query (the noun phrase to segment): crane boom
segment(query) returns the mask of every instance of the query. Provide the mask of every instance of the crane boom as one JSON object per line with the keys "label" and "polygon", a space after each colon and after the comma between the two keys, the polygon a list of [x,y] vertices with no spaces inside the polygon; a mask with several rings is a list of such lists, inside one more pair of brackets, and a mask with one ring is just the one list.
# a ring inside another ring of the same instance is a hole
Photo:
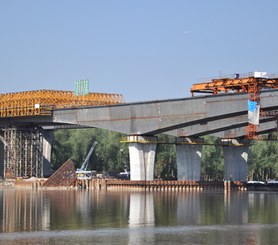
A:
{"label": "crane boom", "polygon": [[89,159],[91,155],[94,150],[95,147],[98,143],[96,140],[92,145],[83,163],[82,164],[81,168],[77,169],[78,171],[82,170],[86,171],[88,166]]}

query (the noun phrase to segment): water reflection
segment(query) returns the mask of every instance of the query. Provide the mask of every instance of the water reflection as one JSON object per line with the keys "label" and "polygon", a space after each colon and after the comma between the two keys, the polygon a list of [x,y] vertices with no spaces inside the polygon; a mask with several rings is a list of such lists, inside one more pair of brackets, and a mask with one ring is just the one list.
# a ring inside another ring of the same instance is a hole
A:
{"label": "water reflection", "polygon": [[137,193],[130,193],[129,218],[129,228],[131,228],[129,234],[129,244],[145,244],[148,242],[153,241],[154,235],[152,232],[145,232],[142,235],[142,230],[137,228],[144,227],[150,227],[155,225],[154,208],[154,202],[153,193],[145,193],[139,192]]}
{"label": "water reflection", "polygon": [[274,243],[278,241],[278,235],[276,231],[278,227],[278,193],[234,192],[230,193],[212,192],[128,192],[67,190],[57,191],[43,190],[39,191],[23,190],[0,190],[0,244],[56,244],[60,243],[75,244],[85,244],[89,243],[100,244],[134,244],[157,243],[166,244],[170,241],[176,243],[221,244],[225,243],[234,244],[259,244]]}
{"label": "water reflection", "polygon": [[50,205],[49,200],[44,199],[41,192],[20,192],[7,190],[0,192],[0,202],[2,211],[0,217],[2,221],[1,231],[10,232],[18,231],[43,230],[48,230],[50,225]]}

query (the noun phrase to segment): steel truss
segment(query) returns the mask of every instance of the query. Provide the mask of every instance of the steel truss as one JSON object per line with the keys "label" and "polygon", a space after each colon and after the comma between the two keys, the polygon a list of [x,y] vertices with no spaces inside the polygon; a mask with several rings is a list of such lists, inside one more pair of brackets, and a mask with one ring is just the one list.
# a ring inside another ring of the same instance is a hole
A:
{"label": "steel truss", "polygon": [[3,129],[4,135],[4,140],[7,144],[4,144],[4,178],[30,177],[36,177],[40,178],[43,177],[43,130],[40,128],[22,128],[11,127]]}

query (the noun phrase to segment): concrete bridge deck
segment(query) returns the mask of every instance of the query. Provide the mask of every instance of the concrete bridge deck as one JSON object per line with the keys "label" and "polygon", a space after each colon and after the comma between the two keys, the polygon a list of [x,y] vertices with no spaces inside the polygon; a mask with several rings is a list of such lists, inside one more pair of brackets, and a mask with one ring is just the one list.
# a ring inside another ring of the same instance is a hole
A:
{"label": "concrete bridge deck", "polygon": [[[129,135],[154,135],[162,133],[166,133],[178,137],[183,137],[200,136],[218,133],[224,137],[234,138],[243,136],[243,127],[247,126],[248,122],[247,116],[248,112],[247,107],[248,96],[247,93],[236,93],[232,94],[223,94],[176,99],[125,104],[97,107],[87,107],[75,109],[59,110],[53,110],[53,122],[58,123],[75,124],[92,127],[100,128],[123,133]],[[260,91],[260,98],[261,108],[265,111],[272,111],[278,109],[278,90]],[[271,130],[275,125],[269,122],[276,120],[276,116],[261,118],[262,125],[261,130]],[[262,127],[265,122],[267,127]]]}

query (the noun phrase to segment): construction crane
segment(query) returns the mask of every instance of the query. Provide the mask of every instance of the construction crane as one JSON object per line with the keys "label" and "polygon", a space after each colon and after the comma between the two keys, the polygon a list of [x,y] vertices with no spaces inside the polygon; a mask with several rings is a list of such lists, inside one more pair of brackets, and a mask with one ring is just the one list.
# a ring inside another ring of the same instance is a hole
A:
{"label": "construction crane", "polygon": [[77,168],[76,172],[77,176],[77,178],[82,179],[91,179],[93,175],[93,171],[88,171],[87,169],[89,161],[89,159],[95,148],[95,147],[98,143],[96,140],[92,145],[85,159],[80,168]]}
{"label": "construction crane", "polygon": [[[248,118],[251,113],[250,112],[249,108],[253,108],[254,110],[252,113],[257,113],[257,120],[249,120],[247,128],[246,137],[248,139],[256,139],[257,125],[259,124],[260,104],[259,91],[265,89],[269,89],[278,88],[278,77],[273,75],[269,77],[266,72],[254,72],[243,75],[236,74],[232,77],[228,77],[222,78],[212,79],[208,82],[198,83],[193,85],[191,89],[192,97],[196,93],[207,93],[214,94],[234,92],[248,92]],[[260,113],[266,116],[266,113]]]}
{"label": "construction crane", "polygon": [[193,84],[191,89],[192,97],[196,93],[208,93],[215,94],[233,92],[247,92],[250,94],[258,93],[257,92],[262,89],[267,89],[278,88],[278,78],[273,75],[270,77],[268,77],[266,72],[255,72],[242,75],[238,74],[234,74],[233,77],[229,77],[221,78],[211,79],[211,81],[201,83]]}

